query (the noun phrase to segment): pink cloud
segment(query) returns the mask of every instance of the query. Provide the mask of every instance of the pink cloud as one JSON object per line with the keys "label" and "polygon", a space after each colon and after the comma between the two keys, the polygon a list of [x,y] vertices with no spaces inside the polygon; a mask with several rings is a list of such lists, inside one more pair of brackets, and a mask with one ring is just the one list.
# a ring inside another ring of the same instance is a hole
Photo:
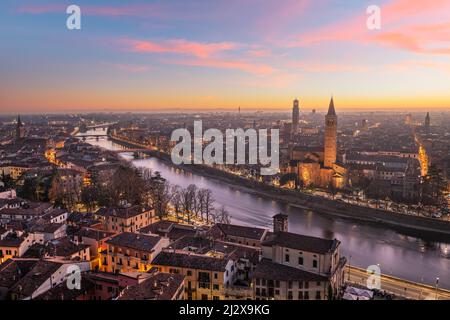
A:
{"label": "pink cloud", "polygon": [[165,62],[167,63],[179,65],[199,67],[203,67],[223,69],[233,69],[255,74],[259,74],[263,75],[266,74],[270,74],[276,71],[276,69],[268,65],[264,64],[258,64],[246,61],[235,60],[215,59],[179,59],[175,60],[166,60]]}
{"label": "pink cloud", "polygon": [[360,66],[347,64],[329,64],[325,63],[307,62],[291,62],[287,64],[291,68],[298,68],[304,71],[309,72],[327,73],[338,72],[366,72],[370,70],[370,68],[366,66]]}
{"label": "pink cloud", "polygon": [[410,70],[412,69],[410,68],[419,68],[434,69],[447,72],[450,73],[450,63],[441,61],[417,60],[406,60],[394,64],[388,65],[387,68],[388,70],[396,72],[404,72]]}
{"label": "pink cloud", "polygon": [[238,45],[230,42],[208,43],[193,42],[181,39],[173,40],[167,40],[159,43],[152,41],[134,40],[126,39],[120,41],[126,45],[128,50],[140,53],[171,53],[191,55],[201,58],[209,57],[220,52],[236,49]]}
{"label": "pink cloud", "polygon": [[272,56],[272,52],[270,50],[264,49],[259,49],[261,50],[256,49],[255,50],[251,50],[247,51],[247,53],[249,56],[259,58],[270,57]]}
{"label": "pink cloud", "polygon": [[450,0],[438,0],[434,1],[422,0],[392,0],[391,2],[381,7],[382,30],[378,31],[369,31],[366,26],[367,14],[363,11],[359,14],[341,21],[296,37],[294,40],[287,43],[288,46],[308,46],[325,42],[336,41],[347,41],[365,44],[369,44],[373,43],[418,53],[441,54],[446,54],[450,53],[450,48],[448,44],[450,41],[450,31],[449,24],[445,22],[439,23],[437,20],[440,13],[450,11]]}

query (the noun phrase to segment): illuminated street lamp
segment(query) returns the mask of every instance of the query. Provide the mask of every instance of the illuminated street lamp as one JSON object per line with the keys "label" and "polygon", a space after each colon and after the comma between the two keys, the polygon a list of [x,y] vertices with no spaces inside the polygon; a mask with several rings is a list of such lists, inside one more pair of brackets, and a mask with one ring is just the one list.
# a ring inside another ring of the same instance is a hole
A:
{"label": "illuminated street lamp", "polygon": [[439,283],[439,279],[437,276],[436,281],[436,287],[435,300],[438,300],[438,289]]}

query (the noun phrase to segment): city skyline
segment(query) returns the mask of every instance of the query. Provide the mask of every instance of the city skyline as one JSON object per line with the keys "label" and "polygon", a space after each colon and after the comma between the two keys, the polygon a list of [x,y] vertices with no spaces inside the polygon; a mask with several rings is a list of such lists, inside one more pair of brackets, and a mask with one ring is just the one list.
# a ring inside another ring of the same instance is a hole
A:
{"label": "city skyline", "polygon": [[[315,109],[325,111],[331,94],[335,96],[342,112],[349,110],[448,110],[450,103],[448,88],[450,77],[450,49],[446,45],[450,37],[450,26],[445,18],[450,6],[449,0],[427,1],[384,0],[373,3],[365,1],[350,4],[339,1],[268,1],[262,4],[249,0],[206,4],[201,1],[180,2],[134,1],[125,5],[118,1],[78,1],[82,16],[82,30],[67,30],[66,25],[68,3],[49,1],[38,3],[30,1],[2,1],[0,18],[4,27],[1,35],[4,48],[0,54],[2,72],[0,110],[1,114],[106,111],[199,110],[270,110],[289,109],[295,96],[300,99],[300,111]],[[368,30],[366,25],[368,5],[379,5],[381,9],[381,30]]]}

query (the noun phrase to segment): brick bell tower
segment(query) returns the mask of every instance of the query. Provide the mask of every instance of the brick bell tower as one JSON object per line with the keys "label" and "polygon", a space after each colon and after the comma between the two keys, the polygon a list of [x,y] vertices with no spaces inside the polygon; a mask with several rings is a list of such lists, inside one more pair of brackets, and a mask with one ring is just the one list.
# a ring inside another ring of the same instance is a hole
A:
{"label": "brick bell tower", "polygon": [[325,132],[324,155],[324,167],[328,168],[332,168],[332,165],[336,162],[337,156],[337,116],[335,111],[334,102],[332,96],[329,106],[328,112],[325,118]]}

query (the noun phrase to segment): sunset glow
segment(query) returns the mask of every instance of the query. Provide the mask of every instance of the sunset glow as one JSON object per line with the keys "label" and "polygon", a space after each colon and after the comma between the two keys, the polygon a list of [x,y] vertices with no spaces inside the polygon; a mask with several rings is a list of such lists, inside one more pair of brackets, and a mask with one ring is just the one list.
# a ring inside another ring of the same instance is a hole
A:
{"label": "sunset glow", "polygon": [[[82,13],[82,30],[66,29],[66,7],[71,3],[64,1],[19,1],[3,0],[0,4],[0,75],[0,113],[38,112],[200,109],[287,109],[295,97],[299,97],[301,109],[324,110],[332,93],[339,102],[340,110],[351,109],[450,109],[450,0],[386,0],[372,1],[304,0],[151,1],[85,0],[77,1]],[[381,6],[381,30],[368,30],[366,8],[373,4]]]}

